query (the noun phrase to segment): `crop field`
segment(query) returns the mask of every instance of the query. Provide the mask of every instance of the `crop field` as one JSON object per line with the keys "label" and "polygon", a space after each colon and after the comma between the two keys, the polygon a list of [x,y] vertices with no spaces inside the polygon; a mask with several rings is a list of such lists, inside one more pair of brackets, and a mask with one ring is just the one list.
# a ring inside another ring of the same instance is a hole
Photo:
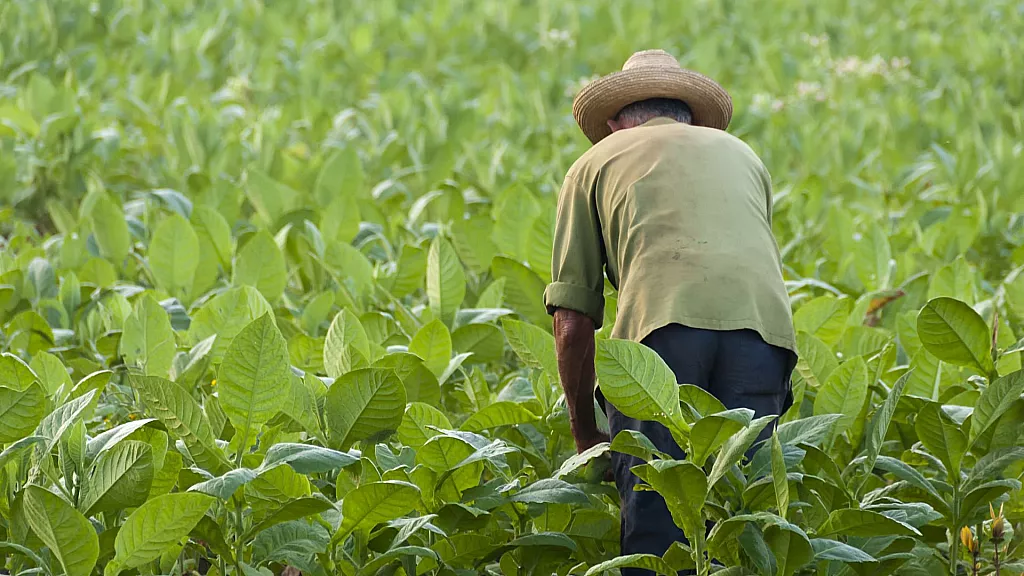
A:
{"label": "crop field", "polygon": [[[26,575],[601,575],[631,567],[735,576],[1017,575],[1024,570],[1024,114],[1024,3],[1008,0],[777,0],[772,2],[620,0],[0,0],[0,573]],[[724,84],[737,109],[730,131],[748,142],[772,172],[776,229],[802,354],[793,378],[796,402],[761,445],[751,444],[770,419],[756,419],[673,377],[652,350],[610,337],[616,292],[608,285],[605,327],[597,334],[597,375],[604,395],[635,407],[631,416],[665,423],[686,450],[686,460],[670,460],[640,434],[622,434],[577,456],[571,435],[542,291],[549,280],[556,193],[570,164],[590,146],[570,116],[571,99],[587,79],[616,70],[632,51],[658,47]],[[663,497],[688,538],[661,556],[619,554],[618,492],[602,479],[610,450],[641,456],[637,474]]]}

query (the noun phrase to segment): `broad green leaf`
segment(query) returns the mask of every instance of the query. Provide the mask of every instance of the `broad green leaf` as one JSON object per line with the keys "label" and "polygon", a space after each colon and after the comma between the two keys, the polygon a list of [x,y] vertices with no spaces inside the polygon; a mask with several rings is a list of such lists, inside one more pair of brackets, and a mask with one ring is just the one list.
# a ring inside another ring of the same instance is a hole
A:
{"label": "broad green leaf", "polygon": [[47,352],[39,352],[33,357],[30,365],[31,371],[37,375],[39,383],[42,385],[47,395],[51,396],[59,390],[70,390],[73,386],[73,382],[70,377],[66,368],[59,358]]}
{"label": "broad green leaf", "polygon": [[268,469],[283,464],[287,464],[300,474],[309,474],[324,473],[346,467],[357,462],[358,458],[348,453],[310,444],[288,443],[277,443],[267,450],[261,469]]}
{"label": "broad green leaf", "polygon": [[[601,456],[609,452],[611,444],[605,442],[601,442],[580,453],[567,458],[552,476],[554,478],[562,478],[574,472],[588,463],[592,460]],[[619,433],[616,437],[622,436],[624,431]]]}
{"label": "broad green leaf", "polygon": [[545,330],[524,322],[507,318],[503,318],[501,322],[507,339],[510,345],[522,362],[531,368],[543,370],[553,382],[557,382],[559,378],[558,365],[555,350],[555,341],[553,336]]}
{"label": "broad green leaf", "polygon": [[691,423],[698,419],[717,413],[726,411],[726,409],[722,402],[709,392],[697,386],[690,384],[679,384],[679,390],[680,400],[689,409],[690,414],[686,414],[687,411],[684,407],[684,418]]}
{"label": "broad green leaf", "polygon": [[691,462],[676,460],[656,460],[647,464],[631,467],[632,472],[646,482],[664,498],[675,523],[682,528],[687,537],[693,540],[699,530],[706,530],[703,511],[708,491],[712,485],[702,469]]}
{"label": "broad green leaf", "polygon": [[699,466],[703,466],[707,458],[731,437],[750,424],[753,412],[748,409],[735,409],[708,415],[696,421],[693,425],[689,435],[690,447],[690,459]]}
{"label": "broad green leaf", "polygon": [[342,516],[342,523],[332,539],[333,542],[341,542],[355,530],[367,530],[378,524],[403,516],[413,510],[420,502],[420,490],[413,484],[397,481],[382,481],[362,485],[349,492],[341,502]]}
{"label": "broad green leaf", "polygon": [[994,371],[991,347],[992,336],[984,320],[968,305],[958,300],[942,297],[929,301],[921,311],[917,323],[917,331],[922,343],[926,349],[940,360],[962,366],[969,366],[978,370],[984,375],[989,375]]}
{"label": "broad green leaf", "polygon": [[24,496],[25,517],[34,532],[56,558],[68,576],[87,576],[91,574],[99,556],[99,544],[96,532],[90,521],[62,498],[39,486],[31,485],[25,489]]}
{"label": "broad green leaf", "polygon": [[783,519],[787,518],[790,498],[787,471],[782,448],[777,432],[772,435],[771,442],[771,463],[772,475],[777,507],[779,514]]}
{"label": "broad green leaf", "polygon": [[1015,479],[999,479],[986,482],[974,488],[963,496],[960,511],[964,518],[978,517],[978,512],[985,512],[989,504],[997,501],[1006,494],[1021,489],[1021,482]]}
{"label": "broad green leaf", "polygon": [[828,561],[832,560],[847,563],[872,563],[877,561],[876,559],[862,550],[836,540],[820,538],[814,538],[809,540],[814,553],[814,559],[817,561]]}
{"label": "broad green leaf", "polygon": [[346,449],[355,441],[373,439],[395,432],[402,422],[406,401],[406,393],[401,381],[391,369],[367,368],[347,373],[332,384],[327,394],[325,408],[325,419],[333,445]]}
{"label": "broad green leaf", "polygon": [[352,146],[347,146],[340,150],[335,150],[324,162],[317,176],[315,184],[315,196],[321,206],[326,206],[339,197],[360,197],[364,191],[365,174],[356,149]]}
{"label": "broad green leaf", "polygon": [[385,355],[374,364],[374,368],[388,368],[394,371],[405,387],[408,402],[421,402],[432,405],[440,405],[441,392],[437,377],[426,367],[421,359],[414,355],[400,352]]}
{"label": "broad green leaf", "polygon": [[0,357],[0,385],[13,390],[20,391],[27,389],[28,387],[40,379],[27,364],[20,358],[12,354],[4,352]]}
{"label": "broad green leaf", "polygon": [[229,467],[223,453],[216,445],[213,430],[205,414],[193,398],[180,386],[167,380],[157,377],[132,374],[129,379],[133,388],[137,391],[147,407],[147,411],[162,422],[170,433],[184,443],[190,455],[199,466],[215,474],[223,472]]}
{"label": "broad green leaf", "polygon": [[325,527],[316,523],[311,523],[299,520],[294,520],[273,526],[257,534],[253,542],[253,560],[261,563],[274,561],[299,567],[298,563],[304,561],[316,554],[325,552],[330,542],[330,535]]}
{"label": "broad green leaf", "polygon": [[824,524],[818,531],[818,536],[827,536],[837,534],[852,537],[868,537],[892,535],[897,536],[920,536],[918,530],[909,525],[874,511],[849,508],[845,509],[833,510]]}
{"label": "broad green leaf", "polygon": [[431,427],[443,429],[451,429],[451,423],[445,414],[433,406],[420,402],[411,402],[406,408],[397,432],[399,439],[403,444],[415,448],[421,447],[431,438],[437,434]]}
{"label": "broad green leaf", "polygon": [[138,299],[132,313],[126,321],[120,343],[120,350],[127,364],[141,368],[145,374],[167,378],[176,352],[175,335],[167,313],[159,303],[149,294],[144,294]]}
{"label": "broad green leaf", "polygon": [[470,324],[457,328],[451,335],[454,352],[472,353],[470,362],[476,364],[487,364],[499,362],[503,359],[505,347],[505,338],[502,330],[496,326],[489,324]]}
{"label": "broad green leaf", "polygon": [[238,447],[240,451],[250,443],[264,424],[280,411],[282,398],[289,394],[290,374],[286,344],[269,312],[249,324],[233,339],[218,373],[218,387],[220,403],[239,437],[246,441]]}
{"label": "broad green leaf", "polygon": [[293,189],[275,180],[261,170],[249,169],[246,175],[245,193],[250,202],[266,225],[274,224],[280,218],[294,207],[299,199],[298,193]]}
{"label": "broad green leaf", "polygon": [[16,390],[5,387],[0,387],[0,444],[7,444],[18,440],[26,436],[36,429],[46,412],[46,393],[39,384],[35,383],[22,390]]}
{"label": "broad green leaf", "polygon": [[216,365],[220,363],[232,340],[242,329],[258,318],[273,311],[265,298],[252,286],[243,286],[227,290],[217,295],[201,307],[193,316],[189,329],[189,336],[193,343],[198,343],[212,336],[216,336],[211,354],[211,362]]}
{"label": "broad green leaf", "polygon": [[188,221],[181,215],[174,212],[159,224],[154,231],[147,254],[150,268],[158,286],[174,297],[184,301],[191,290],[195,273],[199,262],[200,249],[198,236]]}
{"label": "broad green leaf", "polygon": [[682,431],[689,429],[681,414],[678,388],[674,374],[664,361],[651,349],[639,343],[629,341],[608,339],[597,342],[596,370],[601,390],[607,400],[626,416],[643,420],[653,420]]}
{"label": "broad green leaf", "polygon": [[533,324],[544,327],[550,326],[550,319],[544,306],[542,298],[545,287],[544,281],[533,271],[514,260],[500,255],[492,259],[491,270],[495,278],[505,278],[504,303]]}
{"label": "broad green leaf", "polygon": [[522,405],[514,402],[500,401],[489,405],[472,415],[462,424],[461,429],[473,432],[477,432],[498,427],[529,423],[538,420],[537,416]]}
{"label": "broad green leaf", "polygon": [[440,376],[448,366],[452,351],[451,336],[446,326],[440,320],[433,320],[422,327],[413,337],[408,349],[411,353],[423,360],[425,366],[435,375]]}
{"label": "broad green leaf", "polygon": [[967,438],[956,423],[942,410],[940,405],[935,403],[929,403],[918,412],[915,418],[915,430],[921,442],[929,452],[943,462],[951,479],[959,480],[961,460],[968,447]]}
{"label": "broad green leaf", "polygon": [[618,452],[636,457],[648,462],[654,459],[655,454],[662,459],[671,459],[668,455],[660,452],[654,444],[641,432],[627,429],[619,432],[612,440],[609,449],[614,452]]}
{"label": "broad green leaf", "polygon": [[745,429],[731,437],[722,447],[708,476],[707,487],[712,489],[731,467],[739,462],[747,450],[755,441],[763,429],[776,418],[773,414],[754,419]]}
{"label": "broad green leaf", "polygon": [[597,564],[588,569],[584,576],[598,576],[609,572],[614,573],[624,568],[630,568],[653,571],[656,574],[668,576],[673,576],[678,573],[664,560],[660,557],[650,554],[631,554],[617,557]]}
{"label": "broad green leaf", "polygon": [[785,445],[809,444],[815,446],[820,446],[832,429],[835,422],[841,418],[841,414],[823,414],[799,419],[779,425],[777,431],[780,442]]}
{"label": "broad green leaf", "polygon": [[89,409],[93,405],[93,401],[98,395],[94,389],[79,397],[72,399],[58,407],[48,414],[40,421],[33,434],[35,436],[41,436],[47,438],[45,453],[49,453],[55,447],[66,431],[72,427]]}
{"label": "broad green leaf", "polygon": [[786,522],[768,525],[764,530],[764,539],[776,559],[778,576],[789,576],[796,573],[799,569],[813,560],[814,553],[809,540],[805,533],[795,525]]}
{"label": "broad green leaf", "polygon": [[859,416],[866,400],[869,384],[867,367],[862,357],[856,357],[843,364],[831,374],[818,392],[814,405],[814,415],[833,414],[842,414],[833,427],[833,432],[837,435],[848,430]]}
{"label": "broad green leaf", "polygon": [[82,484],[82,490],[79,507],[87,516],[120,510],[138,506],[145,502],[149,494],[154,476],[154,465],[153,450],[148,443],[132,440],[126,440],[99,455]]}
{"label": "broad green leaf", "polygon": [[794,324],[799,332],[804,332],[815,337],[828,345],[836,345],[845,329],[846,322],[853,304],[849,298],[837,298],[830,295],[825,295],[814,299],[800,306],[794,314]]}
{"label": "broad green leaf", "polygon": [[491,233],[494,228],[494,222],[486,214],[478,214],[467,219],[456,219],[452,225],[452,242],[459,255],[469,269],[478,274],[486,272],[493,258],[497,252],[497,248],[491,238]]}
{"label": "broad green leaf", "polygon": [[265,229],[257,233],[238,251],[234,267],[234,275],[232,283],[236,287],[246,285],[254,287],[270,302],[276,301],[282,294],[287,283],[287,271],[284,256],[271,235]]}
{"label": "broad green leaf", "polygon": [[466,280],[462,265],[454,249],[445,238],[437,236],[431,245],[428,255],[426,282],[426,291],[430,308],[436,317],[450,322],[454,315],[455,311],[461,304],[465,296],[466,288]]}
{"label": "broad green leaf", "polygon": [[226,501],[231,499],[238,489],[257,477],[257,472],[247,468],[236,468],[227,472],[220,476],[193,485],[188,488],[188,492],[197,492],[209,495]]}
{"label": "broad green leaf", "polygon": [[115,541],[115,557],[106,567],[103,573],[107,576],[115,576],[123,571],[141,566],[158,558],[163,551],[190,533],[216,499],[208,495],[192,492],[167,494],[153,498],[138,508],[127,517],[117,534]]}
{"label": "broad green leaf", "polygon": [[866,447],[866,469],[870,472],[876,460],[880,453],[893,417],[903,393],[905,387],[909,378],[909,374],[904,374],[894,385],[886,399],[878,409],[872,419]]}
{"label": "broad green leaf", "polygon": [[509,501],[518,502],[544,504],[585,504],[589,501],[585,493],[579,488],[562,480],[551,478],[544,478],[536,481],[509,497]]}
{"label": "broad green leaf", "polygon": [[131,239],[126,219],[122,209],[109,193],[99,192],[92,204],[89,214],[94,238],[102,256],[113,262],[116,266],[120,266],[127,257],[131,247]]}
{"label": "broad green leaf", "polygon": [[976,405],[972,416],[969,437],[969,445],[973,446],[980,436],[1002,416],[1015,401],[1019,400],[1024,392],[1024,371],[1018,371],[994,381],[983,391]]}
{"label": "broad green leaf", "polygon": [[324,344],[323,354],[324,366],[329,377],[337,378],[353,370],[368,367],[372,358],[369,340],[363,327],[356,316],[349,309],[344,309],[335,316],[330,325]]}

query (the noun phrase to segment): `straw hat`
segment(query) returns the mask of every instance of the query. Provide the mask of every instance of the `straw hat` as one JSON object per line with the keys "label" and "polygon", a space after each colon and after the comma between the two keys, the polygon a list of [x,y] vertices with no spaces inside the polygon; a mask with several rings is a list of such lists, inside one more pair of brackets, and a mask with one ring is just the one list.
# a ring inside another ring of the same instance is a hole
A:
{"label": "straw hat", "polygon": [[662,50],[644,50],[633,54],[624,64],[622,70],[592,81],[581,90],[573,102],[573,115],[585,135],[595,144],[611,133],[606,121],[615,117],[622,108],[632,103],[651,98],[670,98],[684,101],[690,108],[693,114],[693,124],[725,130],[732,116],[732,101],[726,90],[713,80],[696,72],[682,68],[674,57]]}

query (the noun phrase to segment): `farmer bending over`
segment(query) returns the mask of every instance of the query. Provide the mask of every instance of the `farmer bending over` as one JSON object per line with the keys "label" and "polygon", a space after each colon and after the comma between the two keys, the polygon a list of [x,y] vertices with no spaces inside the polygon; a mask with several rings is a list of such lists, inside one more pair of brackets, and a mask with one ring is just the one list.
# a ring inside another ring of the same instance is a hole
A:
{"label": "farmer bending over", "polygon": [[[550,286],[545,290],[545,303],[554,320],[559,370],[578,452],[610,439],[597,428],[594,407],[594,331],[602,325],[604,275],[619,292],[613,337],[641,342],[656,352],[673,371],[678,382],[699,386],[717,397],[728,409],[749,408],[759,416],[780,415],[791,405],[790,374],[797,358],[789,298],[783,281],[779,251],[771,229],[772,206],[770,176],[759,158],[745,143],[725,132],[732,114],[731,96],[713,80],[681,67],[673,57],[660,49],[635,53],[619,71],[590,83],[574,98],[573,113],[582,131],[594,144],[569,170],[559,195]],[[673,541],[685,541],[659,493],[632,490],[639,480],[629,469],[644,462],[626,454],[612,453],[612,469],[621,499],[621,554],[664,554]],[[612,438],[621,430],[636,430],[647,436],[658,449],[680,460],[685,456],[662,424],[627,418],[598,393],[598,400],[607,414]],[[625,569],[624,576],[650,574],[646,570]]]}

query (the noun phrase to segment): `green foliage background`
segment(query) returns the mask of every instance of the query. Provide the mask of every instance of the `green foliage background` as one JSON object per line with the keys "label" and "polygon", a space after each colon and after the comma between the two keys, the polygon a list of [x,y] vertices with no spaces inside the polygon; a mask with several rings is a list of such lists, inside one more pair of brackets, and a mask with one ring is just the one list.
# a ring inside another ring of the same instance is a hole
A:
{"label": "green foliage background", "polygon": [[[595,573],[635,564],[664,572],[713,559],[738,574],[930,574],[1019,562],[1024,403],[1020,352],[1024,345],[1024,87],[1019,70],[1024,8],[1010,0],[697,2],[377,0],[276,2],[10,0],[0,5],[0,538],[7,570],[54,574],[181,573],[190,569],[245,574],[294,566],[308,573]],[[632,345],[602,339],[598,375],[610,390],[680,406],[667,423],[701,461],[663,461],[638,438],[619,438],[613,447],[653,461],[638,473],[667,499],[694,543],[664,557],[617,558],[617,497],[599,478],[603,447],[573,460],[541,290],[548,279],[555,195],[568,165],[589,146],[570,116],[571,97],[590,77],[617,69],[632,51],[659,46],[728,87],[737,110],[730,130],[760,153],[775,180],[774,226],[785,260],[803,359],[794,380],[799,403],[750,465],[732,467],[758,422],[640,368],[659,363]],[[988,504],[1005,505],[1006,534],[993,534]],[[709,486],[701,503],[673,491],[683,482]],[[709,518],[720,524],[705,542],[691,529]]]}

